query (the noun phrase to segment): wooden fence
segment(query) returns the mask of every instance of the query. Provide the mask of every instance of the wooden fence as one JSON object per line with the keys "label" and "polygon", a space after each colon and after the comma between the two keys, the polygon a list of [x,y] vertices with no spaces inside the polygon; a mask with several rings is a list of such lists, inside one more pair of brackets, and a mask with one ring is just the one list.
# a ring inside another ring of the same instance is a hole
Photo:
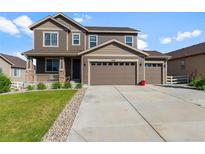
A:
{"label": "wooden fence", "polygon": [[189,76],[187,75],[181,75],[179,76],[167,76],[167,78],[166,83],[169,84],[185,84],[189,82]]}
{"label": "wooden fence", "polygon": [[11,88],[17,89],[21,89],[24,88],[24,83],[22,82],[14,82],[11,84]]}

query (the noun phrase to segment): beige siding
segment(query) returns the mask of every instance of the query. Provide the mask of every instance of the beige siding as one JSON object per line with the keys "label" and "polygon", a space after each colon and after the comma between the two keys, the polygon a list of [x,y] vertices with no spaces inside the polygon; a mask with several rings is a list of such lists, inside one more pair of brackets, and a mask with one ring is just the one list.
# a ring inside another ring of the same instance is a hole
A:
{"label": "beige siding", "polygon": [[3,74],[4,74],[9,77],[11,77],[11,64],[10,64],[0,57],[0,67],[2,70]]}
{"label": "beige siding", "polygon": [[[87,37],[87,49],[89,46],[89,35],[97,35],[98,37],[98,44],[101,44],[110,40],[114,39],[119,41],[123,43],[125,43],[125,36],[127,35],[131,36],[128,34],[120,34],[113,33],[109,34],[88,34]],[[137,35],[135,34],[131,34],[132,37],[133,35],[133,47],[137,48]]]}
{"label": "beige siding", "polygon": [[[11,74],[11,78],[12,82],[25,82],[25,69],[19,69],[20,71],[20,77],[16,77],[12,75],[14,74],[12,73]],[[12,71],[13,73],[13,69],[15,68],[10,69],[12,70],[11,73]]]}
{"label": "beige siding", "polygon": [[[34,33],[34,49],[39,52],[44,53],[56,53],[60,51],[62,52],[62,51],[66,52],[66,40],[65,42],[66,38],[67,32],[60,30],[35,30]],[[57,47],[43,47],[43,32],[49,32],[47,31],[58,32],[59,34],[59,46]]]}
{"label": "beige siding", "polygon": [[[191,77],[201,77],[205,78],[205,67],[204,69],[205,63],[205,55],[201,54],[203,55],[200,55],[189,57],[173,60],[168,61],[168,74],[171,75],[189,75]],[[184,60],[185,62],[185,68],[181,68],[181,61]]]}
{"label": "beige siding", "polygon": [[44,22],[37,27],[37,29],[55,29],[62,30],[62,26],[59,25],[53,21],[47,21],[45,22]]}
{"label": "beige siding", "polygon": [[[56,19],[63,23],[70,28],[71,32],[68,33],[68,50],[72,53],[77,53],[86,49],[85,46],[85,40],[86,34],[85,30],[80,27],[77,25],[67,20],[63,17],[59,17]],[[78,46],[73,46],[72,43],[72,33],[80,33],[80,45]]]}

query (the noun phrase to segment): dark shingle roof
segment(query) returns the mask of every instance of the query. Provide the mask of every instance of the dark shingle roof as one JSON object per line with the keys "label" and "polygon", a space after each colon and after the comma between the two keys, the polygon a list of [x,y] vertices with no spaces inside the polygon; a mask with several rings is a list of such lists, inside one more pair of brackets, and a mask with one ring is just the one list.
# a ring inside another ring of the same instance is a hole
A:
{"label": "dark shingle roof", "polygon": [[180,49],[167,53],[167,55],[173,56],[172,57],[171,59],[184,58],[182,57],[192,56],[200,54],[205,54],[205,42],[202,42],[204,43],[201,43],[194,45],[184,48]]}
{"label": "dark shingle roof", "polygon": [[134,32],[138,32],[140,31],[132,28],[126,27],[107,27],[93,26],[86,26],[84,27],[91,31],[103,31],[101,32],[106,31],[117,31],[128,32],[126,31]]}
{"label": "dark shingle roof", "polygon": [[142,50],[147,53],[151,56],[162,56],[165,55],[161,53],[161,52],[153,50]]}
{"label": "dark shingle roof", "polygon": [[22,59],[18,57],[4,54],[0,53],[0,55],[7,59],[9,61],[13,64],[12,67],[21,68],[25,69],[26,67],[26,61],[25,61]]}
{"label": "dark shingle roof", "polygon": [[151,56],[166,56],[166,55],[158,51],[154,50],[142,50],[147,53]]}

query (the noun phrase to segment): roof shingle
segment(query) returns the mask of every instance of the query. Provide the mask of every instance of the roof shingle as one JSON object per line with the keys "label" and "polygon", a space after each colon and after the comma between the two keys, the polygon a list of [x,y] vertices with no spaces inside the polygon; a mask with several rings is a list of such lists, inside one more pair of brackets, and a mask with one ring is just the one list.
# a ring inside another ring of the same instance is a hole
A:
{"label": "roof shingle", "polygon": [[21,68],[25,69],[26,67],[26,61],[25,61],[22,59],[18,57],[4,54],[0,53],[0,55],[4,57],[8,60],[13,64],[12,67],[17,68]]}
{"label": "roof shingle", "polygon": [[142,50],[147,53],[151,56],[167,56],[167,55],[155,50]]}
{"label": "roof shingle", "polygon": [[173,56],[172,57],[171,59],[176,59],[185,57],[192,56],[200,54],[205,54],[205,42],[202,42],[204,43],[201,43],[194,45],[184,48],[180,49],[167,53],[167,55]]}
{"label": "roof shingle", "polygon": [[101,32],[108,31],[117,31],[121,32],[119,31],[126,32],[130,32],[128,31],[133,32],[138,32],[140,31],[129,27],[108,27],[94,26],[85,26],[85,28],[86,28],[90,31],[103,31]]}

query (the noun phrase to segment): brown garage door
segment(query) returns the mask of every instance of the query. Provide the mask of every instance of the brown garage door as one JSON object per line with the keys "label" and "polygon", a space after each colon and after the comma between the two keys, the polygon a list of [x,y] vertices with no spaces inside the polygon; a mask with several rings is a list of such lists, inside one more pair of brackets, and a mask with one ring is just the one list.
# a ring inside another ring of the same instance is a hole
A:
{"label": "brown garage door", "polygon": [[93,85],[134,85],[136,82],[136,62],[91,62],[90,65],[90,84]]}
{"label": "brown garage door", "polygon": [[145,73],[146,83],[151,84],[161,84],[162,82],[162,64],[145,64]]}

